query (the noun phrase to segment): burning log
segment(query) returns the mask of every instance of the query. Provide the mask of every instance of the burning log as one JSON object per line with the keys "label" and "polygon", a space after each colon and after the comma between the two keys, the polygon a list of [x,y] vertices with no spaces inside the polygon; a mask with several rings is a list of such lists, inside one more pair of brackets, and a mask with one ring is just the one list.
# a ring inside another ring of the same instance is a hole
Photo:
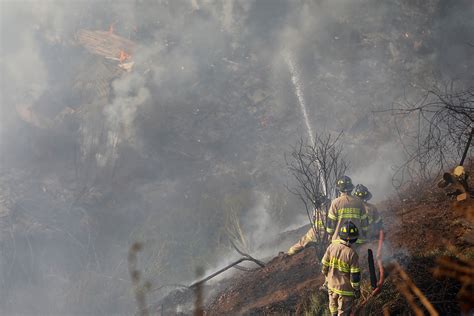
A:
{"label": "burning log", "polygon": [[120,63],[129,62],[135,45],[133,41],[127,39],[117,35],[109,31],[93,31],[82,29],[84,30],[79,30],[76,36],[79,43],[87,49],[90,53],[102,56],[108,59],[119,61]]}

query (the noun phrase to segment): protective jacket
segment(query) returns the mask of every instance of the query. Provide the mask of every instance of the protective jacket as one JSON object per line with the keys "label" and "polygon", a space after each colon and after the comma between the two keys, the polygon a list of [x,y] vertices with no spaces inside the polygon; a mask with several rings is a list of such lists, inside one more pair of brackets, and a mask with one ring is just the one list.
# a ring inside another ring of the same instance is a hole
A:
{"label": "protective jacket", "polygon": [[324,231],[325,229],[323,224],[322,221],[315,221],[314,224],[314,229],[312,226],[305,235],[299,239],[299,241],[289,248],[288,252],[286,253],[289,255],[293,255],[305,248],[310,242],[317,242],[317,240],[315,232],[320,234],[321,238],[324,236]]}
{"label": "protective jacket", "polygon": [[378,211],[375,205],[367,202],[365,202],[365,208],[367,213],[368,225],[368,229],[367,236],[369,239],[378,238],[379,231],[383,229],[383,222],[379,212]]}
{"label": "protective jacket", "polygon": [[356,243],[359,244],[365,243],[368,229],[368,218],[365,206],[362,200],[347,193],[341,193],[341,196],[332,201],[328,214],[327,232],[332,238],[333,243],[342,241],[339,237],[339,231],[342,224],[346,221],[351,221],[359,228],[360,235]]}
{"label": "protective jacket", "polygon": [[351,248],[348,242],[342,240],[338,243],[331,243],[327,249],[322,259],[322,272],[326,277],[328,289],[334,293],[344,296],[354,296],[356,290],[358,290],[360,286],[360,276],[359,257],[355,250]]}

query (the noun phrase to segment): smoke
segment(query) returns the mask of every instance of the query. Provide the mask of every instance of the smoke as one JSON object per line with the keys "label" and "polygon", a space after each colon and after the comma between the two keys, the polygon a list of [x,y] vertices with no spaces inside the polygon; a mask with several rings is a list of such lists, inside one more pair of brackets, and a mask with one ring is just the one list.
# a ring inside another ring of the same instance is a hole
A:
{"label": "smoke", "polygon": [[396,144],[390,143],[386,143],[378,148],[370,154],[376,156],[370,158],[372,162],[369,166],[363,167],[355,171],[351,174],[353,182],[364,184],[374,196],[374,203],[380,202],[390,197],[393,193],[392,179],[393,175],[393,168],[390,167],[395,165],[402,160],[402,152],[393,149],[397,148]]}
{"label": "smoke", "polygon": [[[113,161],[117,159],[117,148],[120,144],[120,142],[124,141],[134,146],[140,146],[137,142],[135,126],[135,120],[139,106],[143,105],[150,96],[150,93],[144,85],[144,78],[134,73],[127,76],[121,77],[112,83],[114,98],[109,106],[105,106],[104,113],[106,118],[107,130],[106,153],[104,157],[98,160],[99,165],[105,165],[106,161]],[[102,159],[106,159],[103,163]]]}
{"label": "smoke", "polygon": [[261,245],[268,242],[277,235],[279,231],[274,222],[269,208],[270,204],[270,197],[268,194],[261,192],[256,192],[257,197],[256,204],[245,216],[243,220],[244,226],[247,232],[249,232],[248,237],[253,249],[257,249]]}
{"label": "smoke", "polygon": [[[417,87],[427,87],[443,79],[461,78],[467,84],[472,83],[472,48],[462,43],[472,43],[472,5],[468,0],[452,4],[438,0],[418,4],[400,0],[384,3],[373,0],[298,1],[270,0],[248,1],[241,0],[123,1],[5,1],[1,3],[1,101],[0,145],[2,167],[1,184],[23,190],[26,194],[10,197],[12,207],[2,205],[11,223],[34,223],[39,232],[55,232],[30,246],[19,232],[30,231],[29,226],[16,225],[17,232],[1,242],[17,245],[16,257],[7,255],[8,264],[2,266],[4,297],[0,309],[6,313],[93,314],[126,314],[133,311],[133,298],[129,297],[125,259],[128,245],[137,240],[147,241],[141,263],[145,277],[162,284],[191,280],[198,265],[210,269],[229,253],[225,223],[229,210],[235,210],[251,244],[266,244],[284,228],[301,222],[303,211],[284,187],[291,182],[284,167],[284,155],[301,136],[344,132],[345,153],[351,166],[349,175],[372,190],[377,202],[391,194],[391,166],[403,158],[391,120],[372,112],[387,109],[396,101],[418,96]],[[135,42],[130,72],[117,68],[117,62],[89,53],[76,41],[79,29],[106,31],[112,26],[115,34]],[[18,309],[23,297],[34,297],[43,290],[45,303]],[[42,278],[51,262],[56,262],[58,272],[52,277]],[[31,212],[22,211],[18,205],[30,195]],[[38,190],[36,184],[51,183],[57,183],[54,190]],[[73,293],[60,304],[56,304],[57,293]],[[21,266],[21,258],[31,258],[34,264]],[[62,257],[75,257],[77,264],[56,259]],[[13,274],[3,266],[15,267]]]}

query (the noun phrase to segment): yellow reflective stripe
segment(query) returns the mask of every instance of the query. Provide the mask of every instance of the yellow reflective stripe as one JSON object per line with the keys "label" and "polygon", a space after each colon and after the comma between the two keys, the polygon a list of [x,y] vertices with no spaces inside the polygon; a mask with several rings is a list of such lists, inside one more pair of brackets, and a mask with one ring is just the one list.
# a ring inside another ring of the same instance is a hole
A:
{"label": "yellow reflective stripe", "polygon": [[334,233],[335,229],[327,227],[326,230],[327,232],[331,234]]}
{"label": "yellow reflective stripe", "polygon": [[329,267],[339,270],[339,271],[349,273],[350,271],[350,265],[347,263],[340,260],[336,258],[331,258],[329,262],[326,261]]}
{"label": "yellow reflective stripe", "polygon": [[350,270],[351,273],[360,273],[361,271],[361,269],[357,267],[351,267]]}
{"label": "yellow reflective stripe", "polygon": [[333,288],[329,287],[328,287],[330,291],[331,291],[337,294],[345,296],[354,296],[354,292],[352,291],[346,291]]}
{"label": "yellow reflective stripe", "polygon": [[334,215],[330,213],[328,214],[328,218],[333,220],[337,220],[337,217]]}
{"label": "yellow reflective stripe", "polygon": [[337,211],[338,217],[338,218],[347,219],[366,219],[367,215],[365,214],[361,214],[361,210],[358,208],[342,208]]}
{"label": "yellow reflective stripe", "polygon": [[359,288],[360,287],[360,283],[359,282],[355,283],[351,282],[351,286],[354,288]]}
{"label": "yellow reflective stripe", "polygon": [[375,218],[369,217],[368,218],[368,222],[369,224],[381,222],[381,218],[373,219]]}
{"label": "yellow reflective stripe", "polygon": [[326,261],[327,260],[323,260],[321,261],[324,266],[328,266],[329,267],[330,266],[330,262]]}
{"label": "yellow reflective stripe", "polygon": [[[358,244],[362,244],[367,242],[366,241],[365,239],[356,239],[358,240],[354,243]],[[344,241],[340,239],[335,239],[331,241],[333,242],[331,243],[340,243]]]}
{"label": "yellow reflective stripe", "polygon": [[339,308],[335,305],[329,305],[329,309],[331,314],[337,313],[338,309]]}
{"label": "yellow reflective stripe", "polygon": [[346,219],[363,219],[359,216],[361,215],[351,214],[341,214],[343,215],[339,216],[339,218]]}
{"label": "yellow reflective stripe", "polygon": [[361,214],[361,209],[359,208],[342,208],[337,210],[338,215],[341,214]]}
{"label": "yellow reflective stripe", "polygon": [[319,221],[315,221],[314,224],[316,230],[320,231],[324,231],[325,227],[322,221],[320,219]]}

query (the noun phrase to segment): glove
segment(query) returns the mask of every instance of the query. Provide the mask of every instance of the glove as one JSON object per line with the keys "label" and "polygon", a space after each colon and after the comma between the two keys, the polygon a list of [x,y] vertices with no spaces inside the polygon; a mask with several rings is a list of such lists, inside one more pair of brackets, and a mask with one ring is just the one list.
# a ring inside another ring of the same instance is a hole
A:
{"label": "glove", "polygon": [[361,295],[360,290],[361,289],[356,289],[354,292],[355,299],[359,299]]}
{"label": "glove", "polygon": [[329,291],[327,284],[327,282],[326,280],[322,286],[320,286],[319,290],[322,292],[328,293]]}

